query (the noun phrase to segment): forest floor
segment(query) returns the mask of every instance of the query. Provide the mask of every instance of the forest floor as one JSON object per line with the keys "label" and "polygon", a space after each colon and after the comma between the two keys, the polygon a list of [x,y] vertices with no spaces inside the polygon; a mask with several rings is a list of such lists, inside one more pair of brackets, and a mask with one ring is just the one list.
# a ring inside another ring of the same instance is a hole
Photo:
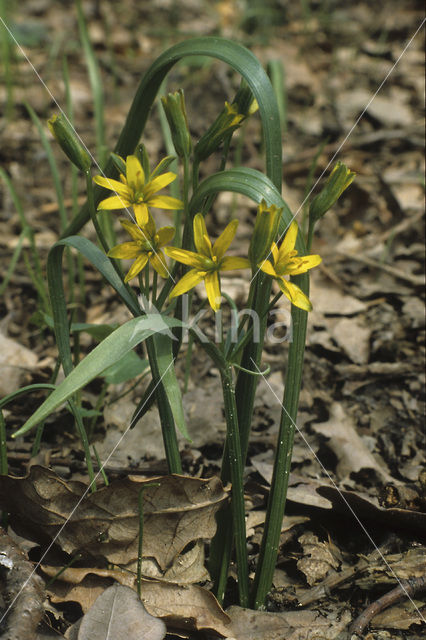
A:
{"label": "forest floor", "polygon": [[[82,2],[103,82],[106,141],[113,150],[143,71],[170,45],[192,36],[221,35],[243,43],[266,65],[280,59],[285,72],[284,198],[303,229],[306,194],[318,191],[317,179],[339,159],[357,174],[355,181],[318,226],[312,252],[322,255],[322,264],[312,272],[307,345],[289,491],[278,562],[266,612],[245,612],[235,607],[235,582],[232,576],[225,603],[226,613],[205,595],[210,581],[204,565],[204,544],[189,545],[185,567],[177,577],[146,564],[144,575],[163,579],[170,591],[150,594],[151,612],[165,619],[170,637],[257,639],[346,638],[350,624],[370,604],[406,580],[421,586],[426,572],[426,490],[424,408],[424,63],[422,31],[423,8],[419,2],[304,2],[213,2],[186,0]],[[96,153],[93,100],[73,2],[25,1],[7,19],[22,48],[14,47],[11,63],[13,86],[0,85],[0,163],[17,191],[44,273],[48,251],[61,234],[60,214],[48,159],[26,105],[30,105],[43,123],[66,102],[62,57],[67,57],[75,127],[89,149]],[[38,455],[31,457],[34,433],[13,441],[10,437],[34,411],[46,395],[40,392],[18,398],[6,408],[8,470],[0,506],[9,512],[10,533],[33,563],[42,559],[40,573],[46,582],[84,548],[84,535],[75,524],[45,553],[67,512],[66,494],[78,495],[80,483],[87,483],[81,444],[66,408],[48,419]],[[0,398],[27,384],[50,382],[57,358],[53,333],[41,319],[42,297],[31,276],[35,266],[15,203],[4,181],[0,181],[0,276],[9,279],[0,299]],[[102,406],[96,404],[104,383],[97,378],[83,393],[84,406],[93,414],[91,437],[101,460],[108,458],[105,471],[125,500],[137,480],[167,473],[157,410],[151,409],[131,432],[127,428],[142,391],[127,381],[108,385]],[[259,384],[245,478],[250,571],[255,568],[264,520],[280,414],[290,330],[288,300],[281,300],[274,316],[275,323],[266,340],[263,362],[271,371]],[[191,443],[180,441],[185,474],[210,482],[219,474],[225,431],[218,373],[195,347],[184,404]],[[109,563],[80,561],[42,591],[44,622],[37,638],[78,637],[68,629],[114,580],[130,585],[116,567],[127,563],[116,551],[105,555]],[[238,87],[238,79],[220,62],[198,59],[178,65],[169,76],[168,90],[184,88],[192,137],[197,140]],[[426,614],[426,603],[414,588],[370,621],[368,639],[419,638]],[[90,264],[84,264],[86,298],[77,305],[79,322],[103,324],[121,323],[130,317]],[[232,216],[240,219],[235,251],[245,253],[257,208],[247,200],[221,194],[206,221],[212,236],[217,236]],[[263,170],[262,141],[259,120],[253,116],[236,137],[244,166]],[[142,136],[153,164],[166,155],[156,106]],[[65,196],[65,210],[73,210],[70,165],[52,142]],[[249,286],[243,276],[223,277],[223,288],[242,305]],[[95,344],[89,334],[81,334],[80,345],[83,355]],[[9,278],[6,272],[21,241],[24,249]],[[216,171],[220,158],[212,155],[202,171]],[[185,347],[176,364],[181,380],[185,374]],[[207,332],[213,330],[213,313],[201,321]],[[85,201],[84,183],[78,182],[79,206]],[[42,502],[48,517],[37,521]],[[171,603],[166,613],[160,612],[164,599]],[[202,302],[203,290],[196,290],[196,303]],[[177,610],[185,590],[188,601]],[[94,240],[89,226],[82,233]]]}

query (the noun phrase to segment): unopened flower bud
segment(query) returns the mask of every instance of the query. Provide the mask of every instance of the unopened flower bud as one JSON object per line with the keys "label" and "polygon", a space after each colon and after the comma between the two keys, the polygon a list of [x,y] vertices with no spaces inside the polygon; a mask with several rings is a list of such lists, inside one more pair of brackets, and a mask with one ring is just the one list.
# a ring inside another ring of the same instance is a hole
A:
{"label": "unopened flower bud", "polygon": [[238,128],[246,116],[238,112],[238,108],[236,104],[230,104],[225,101],[225,107],[211,126],[198,142],[194,148],[195,155],[198,161],[204,160],[218,148],[225,138]]}
{"label": "unopened flower bud", "polygon": [[181,89],[174,93],[169,93],[168,95],[161,98],[164,110],[169,124],[173,142],[176,152],[179,157],[189,157],[192,149],[192,143],[188,125],[184,96],[184,91]]}
{"label": "unopened flower bud", "polygon": [[322,190],[312,201],[309,208],[309,216],[312,224],[317,221],[333,206],[345,189],[351,184],[354,179],[356,174],[352,172],[342,163],[338,161],[333,169]]}
{"label": "unopened flower bud", "polygon": [[48,121],[48,125],[49,129],[59,144],[61,148],[74,165],[83,172],[87,172],[91,166],[91,158],[80,141],[75,131],[66,118],[61,115],[53,115]]}
{"label": "unopened flower bud", "polygon": [[259,263],[266,259],[271,249],[272,244],[275,240],[277,235],[282,209],[272,205],[268,206],[263,199],[258,207],[253,234],[251,240],[248,253],[248,257],[254,270]]}

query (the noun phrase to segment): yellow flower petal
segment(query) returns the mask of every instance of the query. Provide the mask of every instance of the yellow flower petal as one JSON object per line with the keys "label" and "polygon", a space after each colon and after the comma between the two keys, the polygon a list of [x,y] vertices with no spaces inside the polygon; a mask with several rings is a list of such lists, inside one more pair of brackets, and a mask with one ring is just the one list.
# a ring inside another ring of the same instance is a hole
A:
{"label": "yellow flower petal", "polygon": [[140,241],[145,239],[144,235],[140,228],[135,224],[126,219],[120,219],[120,223],[122,226],[131,237],[136,241]]}
{"label": "yellow flower petal", "polygon": [[194,242],[197,252],[209,258],[212,256],[211,249],[211,243],[208,237],[207,232],[205,221],[203,216],[201,213],[197,213],[194,218],[193,223],[194,238]]}
{"label": "yellow flower petal", "polygon": [[150,262],[152,266],[157,272],[161,277],[166,279],[169,275],[169,273],[163,252],[161,250],[157,250],[156,252],[152,254],[150,258]]}
{"label": "yellow flower petal", "polygon": [[169,210],[174,210],[183,209],[183,202],[176,198],[169,196],[153,196],[148,199],[148,204],[153,207]]}
{"label": "yellow flower petal", "polygon": [[113,179],[101,176],[94,176],[93,180],[97,184],[109,190],[115,191],[119,195],[121,195],[127,199],[129,198],[130,192],[128,185]]}
{"label": "yellow flower petal", "polygon": [[304,256],[299,258],[297,263],[294,267],[290,265],[287,272],[292,275],[296,275],[304,273],[321,263],[322,259],[319,255],[310,255],[308,256]]}
{"label": "yellow flower petal", "polygon": [[221,299],[221,295],[219,279],[218,272],[214,271],[215,272],[210,272],[205,275],[204,281],[208,299],[211,307],[215,312],[219,310],[220,306]]}
{"label": "yellow flower petal", "polygon": [[107,255],[110,257],[122,259],[132,259],[137,258],[140,253],[141,253],[139,245],[135,242],[125,242],[114,247],[110,249]]}
{"label": "yellow flower petal", "polygon": [[159,229],[158,230],[156,235],[158,240],[158,246],[163,247],[172,241],[174,237],[175,233],[175,228],[171,226],[166,226]]}
{"label": "yellow flower petal", "polygon": [[276,264],[278,260],[278,256],[279,252],[277,244],[274,242],[273,241],[271,248],[271,252],[273,257],[274,263],[275,264]]}
{"label": "yellow flower petal", "polygon": [[143,269],[148,261],[148,254],[144,253],[138,256],[125,277],[125,281],[126,283],[140,273]]}
{"label": "yellow flower petal", "polygon": [[182,263],[196,268],[200,270],[205,270],[205,259],[201,256],[194,252],[174,247],[165,247],[164,251],[169,257]]}
{"label": "yellow flower petal", "polygon": [[176,175],[172,172],[167,172],[156,177],[147,183],[145,190],[146,197],[148,198],[155,193],[159,191],[172,182],[176,179]]}
{"label": "yellow flower petal", "polygon": [[134,192],[142,190],[145,183],[145,177],[143,169],[141,164],[138,158],[134,155],[129,155],[126,159],[126,177],[127,183],[130,189]]}
{"label": "yellow flower petal", "polygon": [[131,203],[123,196],[112,196],[100,202],[97,208],[99,210],[105,210],[122,209],[131,206]]}
{"label": "yellow flower petal", "polygon": [[239,222],[236,218],[228,224],[220,236],[218,237],[213,246],[213,254],[217,256],[218,260],[221,260],[231,243],[235,236]]}
{"label": "yellow flower petal", "polygon": [[277,276],[276,272],[274,268],[269,260],[264,261],[258,265],[259,269],[263,271],[265,273],[275,278]]}
{"label": "yellow flower petal", "polygon": [[151,238],[153,238],[156,232],[156,226],[153,218],[150,212],[148,210],[148,220],[143,230],[147,236],[148,235]]}
{"label": "yellow flower petal", "polygon": [[220,270],[232,270],[239,269],[250,268],[251,264],[247,258],[239,257],[228,256],[223,258],[220,264]]}
{"label": "yellow flower petal", "polygon": [[204,272],[200,272],[196,269],[192,269],[182,277],[172,290],[169,297],[172,298],[183,294],[195,286],[199,283],[204,279]]}
{"label": "yellow flower petal", "polygon": [[281,244],[278,255],[278,260],[276,261],[281,261],[284,257],[294,249],[295,244],[298,232],[298,227],[297,222],[293,221],[290,226]]}
{"label": "yellow flower petal", "polygon": [[306,311],[312,311],[312,305],[309,299],[298,286],[293,283],[282,278],[279,278],[277,282],[281,290],[292,303],[293,305]]}
{"label": "yellow flower petal", "polygon": [[147,224],[149,219],[148,213],[148,207],[144,202],[139,204],[133,204],[133,208],[137,224],[141,227],[143,227]]}

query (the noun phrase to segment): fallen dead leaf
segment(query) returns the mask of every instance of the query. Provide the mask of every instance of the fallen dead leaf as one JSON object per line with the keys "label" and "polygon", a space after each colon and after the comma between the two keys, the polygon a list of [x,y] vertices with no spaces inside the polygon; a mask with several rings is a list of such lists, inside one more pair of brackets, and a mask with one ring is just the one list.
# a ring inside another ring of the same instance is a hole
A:
{"label": "fallen dead leaf", "polygon": [[387,471],[383,461],[378,462],[363,442],[356,430],[352,419],[344,410],[340,403],[334,402],[330,408],[330,417],[328,421],[321,423],[312,423],[312,429],[316,432],[328,438],[327,445],[331,448],[338,458],[336,472],[338,479],[344,479],[353,472],[358,472],[362,469],[373,469],[377,473],[379,477],[388,482],[395,481]]}
{"label": "fallen dead leaf", "polygon": [[21,385],[23,379],[28,371],[31,371],[36,366],[38,359],[37,355],[14,340],[10,339],[0,332],[0,398],[18,389]]}
{"label": "fallen dead leaf", "polygon": [[403,603],[390,607],[377,615],[370,621],[370,625],[374,628],[379,629],[389,629],[408,630],[413,625],[419,625],[419,632],[424,623],[424,617],[426,613],[426,607],[424,603],[418,600],[416,601],[408,600]]}
{"label": "fallen dead leaf", "polygon": [[230,629],[233,635],[228,638],[235,640],[318,640],[335,640],[351,621],[351,613],[346,609],[339,615],[331,614],[326,618],[320,614],[311,610],[274,613],[250,610],[234,606],[229,608],[227,612],[231,619]]}
{"label": "fallen dead leaf", "polygon": [[[84,614],[91,608],[97,598],[110,586],[115,582],[124,586],[134,588],[136,583],[136,574],[118,569],[82,568],[69,568],[62,570],[62,567],[54,566],[42,565],[41,568],[44,574],[50,578],[56,578],[46,587],[51,603],[78,602]],[[61,570],[63,571],[58,575]]]}
{"label": "fallen dead leaf", "polygon": [[[162,619],[169,625],[175,628],[190,631],[208,630],[227,636],[229,619],[211,592],[197,585],[181,585],[170,582],[142,579],[141,588],[141,594],[142,600],[148,612],[154,616]],[[97,598],[115,581],[121,585],[136,589],[136,573],[114,569],[80,568],[67,568],[49,585],[47,592],[52,603],[78,602],[85,614],[92,607]],[[43,566],[42,571],[51,578],[57,575],[60,567]]]}
{"label": "fallen dead leaf", "polygon": [[351,318],[342,318],[329,324],[329,332],[336,342],[351,360],[357,364],[367,364],[369,358],[370,346],[371,328],[362,326],[359,320]]}
{"label": "fallen dead leaf", "polygon": [[149,614],[135,591],[122,585],[114,584],[103,592],[96,600],[94,604],[80,622],[77,636],[77,640],[126,640],[139,638],[145,640],[162,640],[166,634],[166,627],[163,621]]}
{"label": "fallen dead leaf", "polygon": [[332,552],[332,548],[330,544],[324,542],[320,542],[316,535],[312,533],[305,533],[297,539],[302,546],[304,556],[297,561],[297,568],[304,573],[308,584],[312,586],[319,581],[325,578],[330,569],[337,569],[340,563],[335,557]]}
{"label": "fallen dead leaf", "polygon": [[[39,466],[33,466],[26,478],[0,477],[0,507],[10,513],[9,523],[19,534],[43,544],[55,539],[64,551],[71,554],[78,552],[131,569],[137,562],[139,528],[138,499],[140,490],[146,486],[144,493],[144,523],[143,556],[155,560],[162,572],[166,572],[188,544],[196,540],[212,538],[216,530],[215,513],[228,498],[218,478],[204,480],[181,476],[165,476],[143,480],[137,477],[130,477],[113,482],[92,494],[88,494],[86,485],[79,482],[66,482],[50,470]],[[160,486],[151,486],[154,481]]]}
{"label": "fallen dead leaf", "polygon": [[225,637],[229,637],[229,616],[224,612],[211,592],[196,585],[180,586],[164,582],[148,582],[143,585],[141,597],[146,608],[151,614],[164,620],[167,625],[178,629],[198,631],[208,631],[218,633]]}
{"label": "fallen dead leaf", "polygon": [[330,287],[330,283],[325,283],[317,276],[312,279],[312,285],[309,296],[314,308],[314,313],[321,313],[325,315],[350,316],[363,312],[367,310],[367,305],[360,300],[352,296],[342,293],[335,287]]}

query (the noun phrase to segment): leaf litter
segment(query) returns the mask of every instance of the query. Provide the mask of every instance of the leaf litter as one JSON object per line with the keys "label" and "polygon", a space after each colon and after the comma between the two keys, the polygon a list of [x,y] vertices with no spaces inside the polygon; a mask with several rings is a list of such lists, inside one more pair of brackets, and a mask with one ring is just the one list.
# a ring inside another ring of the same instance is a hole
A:
{"label": "leaf litter", "polygon": [[[312,452],[300,435],[296,438],[287,517],[300,518],[283,530],[276,587],[269,598],[269,612],[250,612],[232,608],[226,615],[209,596],[199,603],[201,627],[191,607],[192,587],[208,591],[189,581],[199,579],[207,586],[202,550],[212,531],[183,545],[169,538],[159,554],[143,558],[146,575],[187,581],[184,587],[174,582],[155,583],[145,577],[142,585],[157,584],[160,604],[164,606],[164,583],[172,609],[186,599],[188,608],[164,613],[170,631],[191,618],[192,629],[211,629],[224,637],[249,638],[337,637],[366,602],[392,588],[396,579],[356,528],[343,497],[369,531],[397,576],[411,577],[424,571],[422,536],[425,525],[424,435],[422,431],[424,329],[423,262],[423,139],[419,131],[424,89],[422,52],[415,40],[342,149],[340,143],[364,106],[360,97],[370,98],[416,28],[419,14],[414,5],[390,4],[383,10],[360,3],[352,7],[335,7],[325,20],[313,9],[304,17],[290,5],[266,38],[268,45],[254,45],[263,60],[279,55],[285,60],[288,97],[288,126],[284,150],[285,196],[295,212],[304,198],[307,175],[319,144],[328,139],[315,171],[318,177],[335,150],[358,175],[354,188],[325,219],[315,243],[325,266],[312,279],[313,302],[298,424]],[[59,604],[72,597],[87,612],[91,586],[99,596],[112,582],[134,587],[134,522],[121,517],[114,528],[104,504],[96,505],[99,543],[106,555],[96,554],[95,525],[87,536],[83,519],[58,539],[64,551],[85,548],[90,567],[71,567],[49,587],[50,598]],[[22,117],[2,130],[4,159],[8,172],[23,185],[22,193],[41,251],[45,252],[58,231],[57,212],[52,204],[52,188],[44,163],[39,161],[34,131]],[[216,376],[195,351],[194,385],[186,408],[200,434],[195,445],[182,451],[188,473],[205,477],[216,473],[223,440],[220,411],[214,403]],[[270,469],[270,456],[279,418],[279,402],[259,384],[246,487],[250,522],[248,544],[254,564],[261,530]],[[28,321],[35,306],[35,293],[23,266],[19,264],[3,297],[4,334],[36,355],[13,385],[50,378],[56,353],[52,343],[41,341]],[[51,481],[66,508],[73,504],[86,479],[78,462],[79,448],[68,427],[69,421],[65,413],[47,425],[49,433],[40,455],[64,477]],[[151,56],[161,46],[151,34],[124,33],[118,17],[112,31],[114,52],[126,70],[120,81],[128,95],[120,104],[106,104],[109,139],[120,129],[140,68],[140,54]],[[132,435],[142,428],[144,435],[126,442],[109,475],[141,473],[163,456],[155,424],[142,420]],[[14,514],[17,505],[6,495],[11,520],[25,537],[47,545],[64,520],[40,509],[41,496],[28,492],[28,513]],[[378,615],[376,622],[390,638],[418,638],[419,617],[408,601]],[[83,123],[82,134],[89,140],[93,130],[84,64],[73,54],[76,117]],[[0,219],[2,253],[7,259],[16,243],[17,218],[7,193],[2,197],[6,216]],[[22,13],[56,29],[69,18],[66,9],[43,3],[36,9],[31,2]],[[286,345],[266,344],[265,361],[271,363],[273,387],[280,398]],[[97,276],[88,268],[86,274],[93,304],[106,323],[114,321],[114,300],[99,298]],[[105,437],[106,424],[116,424],[119,438],[128,424],[114,409],[114,399],[126,390],[126,384],[110,389],[111,410],[95,432],[99,441]],[[204,23],[202,9],[182,4],[176,20],[187,27],[215,28],[212,13]],[[46,119],[51,114],[48,100],[38,85],[16,88]],[[23,441],[11,444],[11,471],[24,476],[30,447]],[[217,18],[234,38],[246,40],[240,12],[231,11]],[[200,132],[213,108],[206,100],[202,79],[196,97]],[[32,409],[21,402],[11,405],[6,417],[13,430]],[[315,610],[286,611],[313,589],[322,589],[320,600],[310,600]],[[95,17],[92,24],[100,57],[104,56],[104,23]],[[150,154],[160,153],[156,121],[146,129]],[[209,85],[227,91],[229,79],[212,67]],[[311,587],[301,568],[311,565],[315,573],[318,565],[326,575]],[[241,206],[241,228],[251,229],[250,207]],[[33,62],[44,65],[46,49],[31,49]],[[125,569],[104,568],[109,556],[123,560]],[[43,565],[44,575],[50,577],[67,563]],[[248,155],[259,134],[253,125],[247,145]],[[158,12],[150,5],[143,19],[158,21]],[[328,590],[327,583],[351,574],[342,585]],[[202,420],[206,397],[210,395],[208,412],[215,420]],[[119,537],[119,545],[104,539],[105,531]],[[43,500],[54,501],[46,479]],[[340,565],[334,569],[332,559],[337,546]],[[170,16],[165,10],[160,17],[168,29]],[[114,18],[114,8],[108,5],[105,20]],[[87,400],[94,404],[97,394],[87,391]],[[225,219],[232,201],[219,214]],[[125,54],[127,46],[135,48],[131,57]],[[371,637],[378,638],[373,619]],[[368,568],[356,573],[363,560]],[[387,535],[397,536],[387,547]],[[129,557],[119,546],[129,545]],[[421,598],[413,601],[422,612]],[[129,15],[138,10],[128,4]]]}

